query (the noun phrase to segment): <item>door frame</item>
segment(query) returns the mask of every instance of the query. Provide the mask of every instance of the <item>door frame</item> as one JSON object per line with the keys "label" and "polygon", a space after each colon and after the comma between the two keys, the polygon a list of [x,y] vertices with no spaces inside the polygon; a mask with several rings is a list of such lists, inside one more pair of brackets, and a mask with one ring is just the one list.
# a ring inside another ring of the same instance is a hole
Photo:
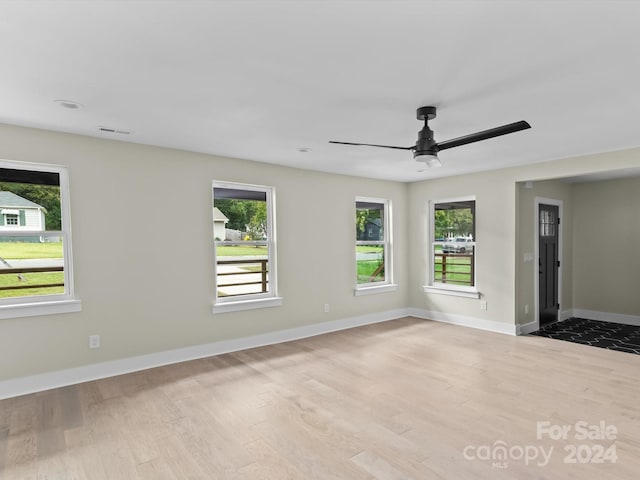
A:
{"label": "door frame", "polygon": [[558,302],[560,306],[558,313],[558,319],[562,319],[562,309],[563,305],[562,294],[564,261],[563,260],[563,230],[566,223],[563,213],[563,201],[561,200],[536,196],[534,200],[534,273],[534,298],[533,307],[535,330],[540,329],[539,308],[539,249],[539,207],[541,204],[546,205],[558,206],[560,222],[558,230],[558,259],[560,262],[560,266],[558,270]]}

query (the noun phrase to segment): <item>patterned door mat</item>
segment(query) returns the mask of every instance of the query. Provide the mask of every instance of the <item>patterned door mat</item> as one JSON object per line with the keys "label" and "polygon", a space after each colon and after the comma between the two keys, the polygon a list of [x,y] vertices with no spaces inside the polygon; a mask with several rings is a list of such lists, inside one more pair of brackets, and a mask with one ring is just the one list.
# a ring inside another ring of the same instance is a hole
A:
{"label": "patterned door mat", "polygon": [[635,354],[640,354],[640,327],[572,317],[566,320],[546,325],[530,334],[556,339]]}

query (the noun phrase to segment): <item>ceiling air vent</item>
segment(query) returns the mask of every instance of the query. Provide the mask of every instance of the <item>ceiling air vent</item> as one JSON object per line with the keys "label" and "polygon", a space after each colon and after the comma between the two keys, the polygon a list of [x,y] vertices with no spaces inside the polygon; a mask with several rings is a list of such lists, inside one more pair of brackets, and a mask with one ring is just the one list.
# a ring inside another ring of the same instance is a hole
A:
{"label": "ceiling air vent", "polygon": [[100,133],[113,134],[124,135],[128,135],[132,132],[129,131],[112,128],[108,127],[100,126],[99,125],[98,130]]}

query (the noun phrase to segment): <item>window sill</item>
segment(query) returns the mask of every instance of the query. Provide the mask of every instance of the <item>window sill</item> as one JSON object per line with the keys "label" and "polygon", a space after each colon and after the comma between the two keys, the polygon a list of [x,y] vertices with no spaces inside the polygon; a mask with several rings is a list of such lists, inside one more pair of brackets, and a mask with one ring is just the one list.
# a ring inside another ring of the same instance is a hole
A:
{"label": "window sill", "polygon": [[81,300],[60,300],[58,301],[51,301],[35,302],[20,304],[0,305],[0,319],[5,319],[57,314],[78,312],[81,311]]}
{"label": "window sill", "polygon": [[213,304],[213,313],[216,314],[231,312],[248,310],[272,307],[281,306],[283,303],[283,297],[270,297],[268,298],[236,301]]}
{"label": "window sill", "polygon": [[467,298],[480,299],[480,293],[475,288],[469,287],[456,287],[435,286],[431,286],[423,286],[423,292],[428,293],[447,295]]}
{"label": "window sill", "polygon": [[397,290],[397,284],[386,284],[384,285],[373,286],[361,287],[356,287],[354,290],[354,296],[358,296],[376,294],[390,292]]}

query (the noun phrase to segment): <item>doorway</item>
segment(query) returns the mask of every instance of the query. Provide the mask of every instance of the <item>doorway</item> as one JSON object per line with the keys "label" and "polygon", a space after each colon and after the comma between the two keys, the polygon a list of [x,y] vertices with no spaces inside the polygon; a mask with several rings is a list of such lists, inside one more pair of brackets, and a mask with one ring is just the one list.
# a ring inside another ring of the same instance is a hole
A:
{"label": "doorway", "polygon": [[539,325],[543,326],[558,320],[559,304],[559,271],[560,267],[559,248],[559,234],[560,226],[559,205],[540,203],[538,210],[538,288],[539,296],[538,301]]}

